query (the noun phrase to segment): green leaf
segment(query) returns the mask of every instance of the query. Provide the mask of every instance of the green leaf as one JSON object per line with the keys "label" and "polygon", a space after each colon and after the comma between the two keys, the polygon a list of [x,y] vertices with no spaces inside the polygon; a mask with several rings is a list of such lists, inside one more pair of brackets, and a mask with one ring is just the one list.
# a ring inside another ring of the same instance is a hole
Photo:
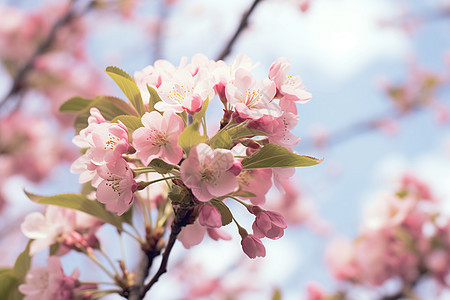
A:
{"label": "green leaf", "polygon": [[69,113],[76,113],[81,111],[89,106],[93,101],[93,99],[87,99],[80,97],[73,97],[68,100],[61,105],[59,109],[60,112]]}
{"label": "green leaf", "polygon": [[125,221],[120,217],[106,210],[103,204],[95,200],[90,200],[84,196],[80,194],[61,194],[53,196],[48,196],[48,197],[36,195],[25,191],[25,194],[34,202],[42,204],[52,205],[78,210],[84,212],[93,216],[107,223],[114,225],[118,230],[122,230],[122,226],[121,223]]}
{"label": "green leaf", "polygon": [[281,300],[282,298],[280,289],[275,289],[273,294],[272,296],[272,300]]}
{"label": "green leaf", "polygon": [[23,295],[18,291],[18,285],[20,284],[20,280],[14,276],[12,268],[8,270],[2,271],[0,274],[0,293],[1,299],[8,300],[18,300],[23,299]]}
{"label": "green leaf", "polygon": [[26,274],[30,268],[31,264],[31,257],[29,254],[30,245],[33,240],[29,240],[25,249],[17,258],[15,264],[14,263],[13,274],[14,276],[19,279],[24,278]]}
{"label": "green leaf", "polygon": [[256,195],[250,192],[244,191],[237,191],[239,192],[232,194],[237,197],[247,198],[256,197]]}
{"label": "green leaf", "polygon": [[207,108],[208,108],[209,102],[209,98],[208,98],[203,102],[201,110],[193,115],[193,118],[194,122],[196,121],[200,122],[203,117],[205,116]]}
{"label": "green leaf", "polygon": [[207,138],[208,137],[200,135],[199,131],[199,127],[200,123],[198,121],[194,121],[192,124],[185,128],[183,132],[179,135],[178,142],[178,144],[182,147],[184,151],[188,154],[191,148],[197,144],[206,142]]}
{"label": "green leaf", "polygon": [[264,147],[258,152],[242,160],[243,169],[250,169],[273,168],[301,167],[312,166],[320,163],[324,159],[319,159],[308,156],[298,155],[279,145],[273,144],[269,144]]}
{"label": "green leaf", "polygon": [[81,195],[86,196],[90,194],[91,192],[96,191],[96,188],[93,187],[91,183],[92,182],[87,182],[82,185],[81,191]]}
{"label": "green leaf", "polygon": [[129,100],[131,104],[135,107],[140,116],[144,114],[146,110],[141,97],[140,91],[137,85],[132,77],[127,73],[121,69],[113,66],[108,66],[105,71],[112,78],[122,91]]}
{"label": "green leaf", "polygon": [[132,135],[135,130],[143,126],[141,119],[135,116],[125,115],[122,115],[115,117],[111,122],[119,123],[117,122],[120,121],[126,126],[128,130],[129,141],[131,144],[132,140]]}
{"label": "green leaf", "polygon": [[53,256],[58,252],[60,245],[58,242],[53,244],[49,247],[49,256]]}
{"label": "green leaf", "polygon": [[222,219],[222,224],[223,226],[227,225],[232,222],[232,214],[230,210],[226,204],[219,200],[214,199],[210,201],[212,205],[214,205],[219,211],[221,215]]}
{"label": "green leaf", "polygon": [[147,88],[150,94],[149,104],[148,108],[149,112],[157,110],[154,107],[155,104],[161,101],[162,101],[156,90],[152,87],[147,84]]}
{"label": "green leaf", "polygon": [[227,130],[227,132],[232,139],[235,140],[244,137],[264,136],[268,135],[265,132],[254,129],[247,128],[247,127],[236,126]]}
{"label": "green leaf", "polygon": [[233,143],[232,139],[226,130],[220,130],[210,139],[209,144],[213,149],[220,148],[226,149],[230,149]]}
{"label": "green leaf", "polygon": [[128,210],[123,214],[119,217],[122,222],[132,225],[133,210],[133,206],[130,206]]}
{"label": "green leaf", "polygon": [[149,167],[151,167],[157,172],[160,174],[166,174],[173,170],[174,166],[174,165],[169,164],[164,161],[160,159],[156,158],[157,159],[154,159],[150,162]]}
{"label": "green leaf", "polygon": [[88,119],[90,115],[90,108],[95,107],[99,110],[106,120],[110,121],[114,119],[115,117],[123,115],[130,115],[138,117],[139,116],[135,109],[127,103],[121,99],[115,97],[105,96],[96,97],[92,103],[78,114],[74,122],[74,127],[77,134],[83,129],[88,126]]}
{"label": "green leaf", "polygon": [[172,185],[172,187],[169,192],[168,194],[168,198],[174,202],[180,203],[184,199],[188,192],[184,189],[181,187],[177,185]]}

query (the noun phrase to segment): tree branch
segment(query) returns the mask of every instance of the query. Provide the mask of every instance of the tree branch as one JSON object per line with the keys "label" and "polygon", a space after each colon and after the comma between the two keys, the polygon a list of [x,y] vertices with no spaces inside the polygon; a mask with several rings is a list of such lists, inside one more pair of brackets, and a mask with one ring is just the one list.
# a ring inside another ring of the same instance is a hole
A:
{"label": "tree branch", "polygon": [[186,205],[181,205],[179,206],[174,206],[175,217],[172,223],[170,237],[163,254],[161,263],[159,268],[151,280],[144,286],[144,282],[149,272],[153,258],[157,256],[160,253],[153,253],[154,256],[145,255],[140,263],[140,268],[136,273],[136,284],[129,288],[128,300],[142,300],[150,289],[159,279],[163,274],[167,272],[167,266],[169,257],[178,235],[181,231],[182,227],[192,223],[191,216],[192,210],[192,206]]}
{"label": "tree branch", "polygon": [[76,14],[73,8],[75,0],[71,0],[70,5],[66,13],[59,19],[56,22],[51,29],[49,34],[45,40],[41,43],[33,54],[30,58],[18,71],[13,79],[13,83],[10,89],[0,102],[0,108],[8,102],[12,97],[20,92],[24,89],[26,85],[25,81],[28,74],[33,68],[36,60],[39,56],[47,52],[51,47],[55,40],[60,29],[71,22],[75,18],[82,15],[88,11],[89,9],[93,7],[94,3],[92,0],[80,14]]}
{"label": "tree branch", "polygon": [[239,25],[233,36],[229,41],[218,57],[217,60],[222,60],[227,57],[230,53],[235,42],[239,36],[248,25],[248,21],[251,14],[252,14],[256,7],[261,1],[262,0],[254,0],[254,1],[248,10],[242,17]]}

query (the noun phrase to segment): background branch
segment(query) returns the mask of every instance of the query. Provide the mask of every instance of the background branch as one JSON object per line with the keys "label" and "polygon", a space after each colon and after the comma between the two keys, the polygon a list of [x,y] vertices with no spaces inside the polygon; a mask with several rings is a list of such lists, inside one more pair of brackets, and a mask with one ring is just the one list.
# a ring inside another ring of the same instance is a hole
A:
{"label": "background branch", "polygon": [[81,16],[94,6],[94,1],[92,1],[78,14],[75,12],[74,7],[75,0],[71,0],[66,13],[59,19],[56,22],[51,29],[49,34],[45,40],[38,46],[36,50],[30,58],[18,71],[14,77],[12,85],[10,89],[0,102],[0,109],[11,99],[20,92],[22,92],[26,87],[26,78],[30,71],[34,68],[34,64],[37,58],[48,51],[49,51],[55,40],[60,29],[71,22],[74,18]]}
{"label": "background branch", "polygon": [[256,7],[262,0],[254,0],[254,1],[248,10],[242,17],[239,25],[233,36],[226,45],[219,56],[218,56],[216,60],[222,60],[227,57],[230,53],[235,42],[239,36],[248,25],[248,21],[251,14],[252,14]]}

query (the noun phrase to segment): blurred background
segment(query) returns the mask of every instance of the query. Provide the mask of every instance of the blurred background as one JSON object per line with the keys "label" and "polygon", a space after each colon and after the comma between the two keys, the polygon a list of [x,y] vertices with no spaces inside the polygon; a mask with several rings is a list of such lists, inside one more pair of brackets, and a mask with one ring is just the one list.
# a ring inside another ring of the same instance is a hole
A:
{"label": "blurred background", "polygon": [[[233,242],[204,240],[202,244],[186,251],[179,243],[169,265],[169,271],[148,295],[149,299],[269,299],[278,288],[284,299],[306,299],[308,283],[317,282],[332,294],[343,286],[333,278],[324,260],[327,245],[338,235],[353,239],[358,236],[366,207],[384,191],[393,191],[404,173],[412,174],[427,184],[439,200],[441,212],[450,215],[450,0],[264,0],[260,1],[234,0],[152,0],[54,1],[0,0],[0,178],[0,266],[11,266],[27,241],[20,231],[20,224],[27,213],[44,209],[28,200],[22,189],[45,195],[79,191],[78,176],[69,173],[70,164],[79,155],[72,143],[72,116],[57,112],[61,103],[73,96],[92,97],[101,93],[123,97],[103,70],[113,64],[132,74],[163,58],[178,66],[181,57],[202,53],[212,59],[220,58],[240,24],[244,15],[251,10],[224,60],[231,64],[237,53],[244,53],[260,66],[254,71],[260,79],[266,77],[273,60],[284,56],[292,62],[291,74],[299,75],[313,97],[311,101],[298,107],[300,120],[293,133],[303,138],[294,149],[297,153],[325,158],[319,166],[298,169],[293,180],[295,204],[284,238],[266,243],[267,258],[250,260],[242,254],[235,229],[228,229],[234,236]],[[449,299],[449,293],[436,294],[437,287],[424,283],[417,292],[422,299]],[[85,281],[102,275],[93,270],[83,274],[83,266],[73,262],[70,256],[62,259],[67,274],[78,266]],[[356,299],[380,299],[371,289],[362,288]],[[117,241],[107,239],[108,227],[101,232],[107,249]],[[268,201],[275,207],[280,195],[274,192]],[[199,290],[209,288],[212,292],[202,298],[200,291],[191,291],[194,287]],[[212,289],[219,281],[222,289]],[[130,245],[130,261],[134,247]],[[32,264],[40,264],[38,256]]]}

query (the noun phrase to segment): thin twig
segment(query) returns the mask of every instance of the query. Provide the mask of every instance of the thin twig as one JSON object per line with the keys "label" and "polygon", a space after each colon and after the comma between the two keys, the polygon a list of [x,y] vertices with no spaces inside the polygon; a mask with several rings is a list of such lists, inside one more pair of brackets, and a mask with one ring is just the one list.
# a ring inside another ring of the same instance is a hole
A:
{"label": "thin twig", "polygon": [[73,9],[75,0],[72,0],[68,9],[66,13],[58,20],[56,22],[51,29],[49,34],[45,40],[41,43],[33,54],[27,62],[19,69],[14,78],[13,83],[10,89],[0,102],[0,108],[4,106],[12,97],[25,89],[26,85],[26,78],[30,71],[33,69],[36,59],[40,56],[45,53],[50,49],[54,42],[60,29],[71,22],[75,18],[82,15],[88,11],[94,4],[94,0],[90,2],[83,11],[78,14],[77,15]]}
{"label": "thin twig", "polygon": [[261,1],[262,0],[254,0],[254,1],[248,10],[242,17],[239,25],[233,36],[229,41],[221,53],[218,57],[217,60],[222,60],[227,57],[230,53],[235,42],[239,36],[248,25],[248,21],[251,14],[252,14],[256,7]]}
{"label": "thin twig", "polygon": [[[180,205],[174,208],[175,217],[171,226],[171,231],[169,239],[162,257],[162,260],[159,268],[151,280],[144,287],[140,283],[144,282],[149,270],[149,263],[151,266],[152,257],[150,261],[148,256],[144,257],[141,263],[141,269],[136,274],[136,284],[130,290],[128,300],[142,300],[150,289],[159,279],[163,274],[167,272],[167,266],[169,257],[178,235],[183,227],[190,223],[192,208],[191,206]],[[141,285],[142,286],[140,289],[136,289]]]}

